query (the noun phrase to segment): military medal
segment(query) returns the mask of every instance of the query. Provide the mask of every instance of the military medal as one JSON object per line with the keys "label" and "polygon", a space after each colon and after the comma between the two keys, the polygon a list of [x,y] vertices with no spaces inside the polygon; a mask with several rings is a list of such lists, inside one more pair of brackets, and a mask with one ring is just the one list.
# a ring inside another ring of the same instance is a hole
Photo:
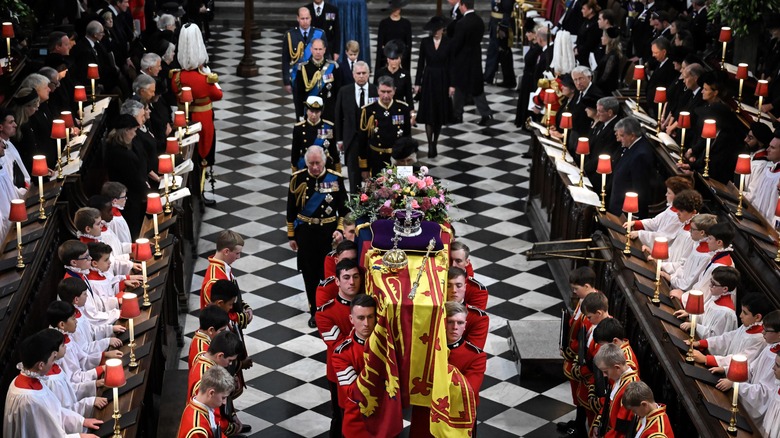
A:
{"label": "military medal", "polygon": [[332,194],[328,193],[325,198],[325,200],[327,203],[331,203],[333,200]]}
{"label": "military medal", "polygon": [[332,207],[328,206],[325,210],[325,213],[329,215],[331,214],[333,210]]}
{"label": "military medal", "polygon": [[385,110],[383,114],[386,118],[387,117],[390,115],[389,111]]}

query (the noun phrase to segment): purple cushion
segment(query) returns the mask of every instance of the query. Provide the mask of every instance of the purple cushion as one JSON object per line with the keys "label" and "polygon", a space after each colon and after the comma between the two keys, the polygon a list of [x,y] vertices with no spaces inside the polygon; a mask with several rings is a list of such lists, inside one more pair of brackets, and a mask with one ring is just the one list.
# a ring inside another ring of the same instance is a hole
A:
{"label": "purple cushion", "polygon": [[[438,223],[424,220],[421,224],[422,231],[419,235],[411,237],[401,237],[398,243],[398,248],[404,250],[426,251],[429,242],[431,238],[435,238],[435,244],[434,251],[438,251],[444,248],[441,238],[441,227]],[[394,237],[394,221],[385,219],[378,219],[371,224],[372,240],[372,246],[377,249],[386,250],[392,249],[394,245],[391,239]]]}

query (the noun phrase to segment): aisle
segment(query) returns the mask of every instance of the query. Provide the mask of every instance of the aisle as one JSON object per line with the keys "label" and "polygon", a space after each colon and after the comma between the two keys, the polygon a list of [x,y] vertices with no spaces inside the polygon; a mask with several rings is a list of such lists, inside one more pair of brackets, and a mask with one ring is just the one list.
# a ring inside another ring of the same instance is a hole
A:
{"label": "aisle", "polygon": [[[182,356],[188,352],[190,337],[196,328],[199,286],[218,232],[228,228],[242,234],[246,240],[242,256],[233,266],[246,301],[255,310],[255,317],[244,335],[255,366],[245,372],[248,387],[236,402],[241,420],[253,426],[253,437],[325,437],[329,426],[329,394],[325,377],[325,347],[315,331],[307,327],[306,301],[301,278],[296,271],[295,254],[288,248],[284,213],[288,185],[292,102],[281,88],[280,69],[281,32],[265,31],[254,49],[261,75],[247,80],[233,75],[244,49],[237,30],[216,30],[212,37],[211,68],[218,73],[226,98],[214,104],[218,131],[216,208],[208,208],[203,220],[189,313],[183,317],[187,341]],[[529,248],[534,236],[523,210],[528,190],[528,160],[520,157],[527,149],[528,138],[514,128],[514,92],[490,86],[488,99],[498,119],[493,127],[481,128],[474,123],[479,120],[472,105],[464,116],[466,123],[443,129],[437,159],[425,160],[425,134],[418,130],[415,136],[421,143],[421,161],[429,165],[432,174],[446,181],[457,203],[455,228],[461,239],[470,246],[477,279],[487,286],[491,295],[488,305],[491,321],[486,348],[489,358],[478,412],[480,436],[497,437],[511,436],[544,437],[556,436],[554,422],[573,418],[569,386],[561,380],[520,382],[507,342],[506,320],[548,320],[558,317],[562,299],[544,262],[529,262],[519,253]],[[186,356],[179,365],[186,368]]]}

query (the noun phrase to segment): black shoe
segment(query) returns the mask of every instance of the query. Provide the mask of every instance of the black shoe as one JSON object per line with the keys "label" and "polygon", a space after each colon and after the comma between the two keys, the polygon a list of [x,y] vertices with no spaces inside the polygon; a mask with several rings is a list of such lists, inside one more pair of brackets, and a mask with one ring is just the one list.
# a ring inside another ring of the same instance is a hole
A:
{"label": "black shoe", "polygon": [[217,203],[217,201],[213,199],[209,199],[204,196],[202,196],[202,200],[204,205],[210,207],[212,207],[216,205]]}
{"label": "black shoe", "polygon": [[243,424],[241,430],[238,432],[242,434],[248,433],[251,431],[252,427],[251,425],[247,424]]}
{"label": "black shoe", "polygon": [[[526,153],[521,154],[521,158],[527,159],[531,159],[532,158],[532,154],[530,151],[524,152]],[[565,423],[558,423],[559,425],[562,424],[567,424]],[[564,430],[568,429],[568,425],[567,427],[562,430]]]}
{"label": "black shoe", "polygon": [[317,328],[315,317],[312,315],[308,321],[308,326],[311,328]]}
{"label": "black shoe", "polygon": [[558,431],[563,433],[568,431],[570,429],[575,427],[576,423],[574,420],[571,420],[567,422],[559,422],[556,424],[556,428]]}
{"label": "black shoe", "polygon": [[491,115],[487,115],[489,116],[482,116],[482,117],[478,123],[479,126],[488,126],[490,120],[493,120],[493,116]]}

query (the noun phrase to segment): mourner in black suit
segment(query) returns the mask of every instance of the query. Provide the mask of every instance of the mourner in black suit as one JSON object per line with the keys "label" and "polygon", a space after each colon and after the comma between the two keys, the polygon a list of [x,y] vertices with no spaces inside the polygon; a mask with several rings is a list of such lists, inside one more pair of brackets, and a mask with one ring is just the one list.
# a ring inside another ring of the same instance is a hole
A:
{"label": "mourner in black suit", "polygon": [[451,73],[452,85],[455,89],[453,103],[455,121],[462,121],[465,102],[467,96],[472,95],[478,112],[481,116],[480,126],[486,126],[492,117],[492,112],[485,97],[481,56],[481,43],[485,29],[484,22],[473,10],[474,0],[462,0],[459,7],[464,16],[456,23],[452,44],[452,54]]}
{"label": "mourner in black suit", "polygon": [[[525,26],[526,32],[526,36],[530,43],[530,47],[524,58],[525,63],[518,93],[518,99],[515,118],[515,125],[518,127],[523,127],[528,116],[528,110],[530,94],[536,90],[538,81],[542,76],[545,70],[549,69],[553,54],[552,46],[547,44],[547,29],[542,25],[536,26],[533,20],[527,20]],[[543,35],[540,39],[540,34]]]}
{"label": "mourner in black suit", "polygon": [[600,179],[596,171],[598,163],[599,155],[605,154],[615,158],[621,146],[617,140],[615,134],[615,125],[620,119],[620,103],[615,97],[609,96],[601,98],[597,102],[597,109],[596,113],[597,121],[592,128],[588,136],[590,148],[590,154],[586,156],[584,169],[587,176],[596,189],[599,189]]}
{"label": "mourner in black suit", "polygon": [[447,0],[447,1],[451,8],[449,14],[450,22],[446,28],[446,36],[450,38],[454,37],[454,32],[456,23],[464,16],[460,9],[460,0]]}
{"label": "mourner in black suit", "polygon": [[500,63],[502,70],[503,82],[498,85],[508,88],[515,88],[516,84],[512,55],[512,49],[513,41],[510,37],[514,30],[514,20],[512,16],[513,7],[515,3],[514,0],[491,0],[491,18],[489,22],[489,43],[486,56],[484,78],[486,83],[492,84]]}
{"label": "mourner in black suit", "polygon": [[587,135],[590,131],[592,120],[588,116],[586,110],[588,102],[591,108],[593,108],[597,100],[604,96],[603,92],[592,82],[592,73],[589,68],[583,66],[579,66],[572,70],[571,76],[577,91],[569,107],[572,114],[572,122],[573,128],[568,139],[568,146],[572,151],[576,146],[578,137]]}
{"label": "mourner in black suit", "polygon": [[652,56],[659,64],[657,68],[651,73],[647,83],[647,104],[648,114],[653,117],[657,117],[657,104],[654,103],[655,94],[658,87],[668,87],[678,78],[678,73],[674,68],[672,61],[668,58],[667,54],[672,44],[665,37],[660,37],[653,41],[651,48]]}
{"label": "mourner in black suit", "polygon": [[369,76],[369,66],[363,61],[357,61],[353,70],[354,83],[341,87],[336,98],[334,126],[335,124],[335,141],[341,143],[347,169],[351,192],[357,194],[362,180],[358,160],[360,145],[360,139],[359,120],[362,108],[378,97],[377,87],[368,82]]}
{"label": "mourner in black suit", "polygon": [[632,117],[628,117],[619,121],[615,126],[616,137],[620,142],[622,147],[618,150],[613,158],[613,167],[611,192],[608,207],[609,212],[619,216],[622,212],[623,203],[626,192],[634,192],[638,193],[639,215],[640,219],[648,217],[648,209],[653,195],[651,192],[652,182],[655,177],[654,153],[648,140],[644,137],[642,129],[638,120]]}
{"label": "mourner in black suit", "polygon": [[340,38],[339,17],[338,8],[322,0],[314,0],[313,2],[306,5],[311,17],[311,25],[316,28],[324,30],[326,36],[328,53],[332,56],[334,60],[338,60],[340,47]]}

